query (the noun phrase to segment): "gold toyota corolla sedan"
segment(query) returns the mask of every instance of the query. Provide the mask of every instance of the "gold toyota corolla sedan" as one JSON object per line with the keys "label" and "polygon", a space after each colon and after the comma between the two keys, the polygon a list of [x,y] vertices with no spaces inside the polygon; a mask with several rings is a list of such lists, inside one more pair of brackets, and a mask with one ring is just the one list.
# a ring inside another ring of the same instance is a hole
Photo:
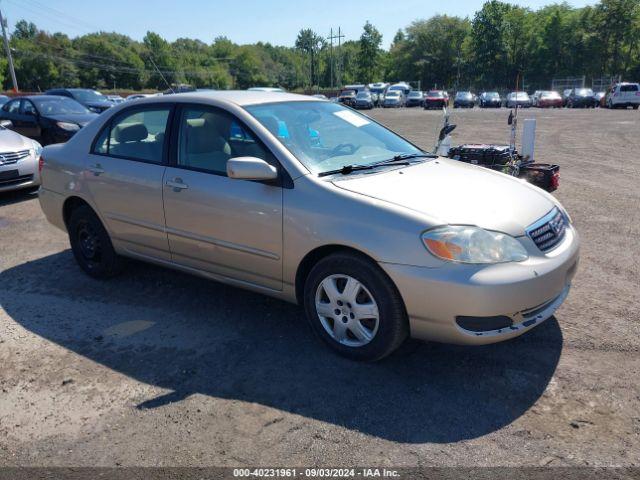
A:
{"label": "gold toyota corolla sedan", "polygon": [[553,196],[516,178],[428,153],[367,117],[338,104],[306,96],[283,93],[243,91],[224,91],[153,97],[113,107],[78,132],[68,143],[45,147],[41,161],[40,204],[49,222],[68,232],[73,253],[82,270],[95,278],[105,278],[120,272],[125,256],[185,271],[303,305],[312,328],[325,343],[347,357],[364,360],[380,359],[397,348],[406,337],[462,344],[485,344],[517,337],[550,317],[566,298],[579,258],[579,239],[567,213]]}

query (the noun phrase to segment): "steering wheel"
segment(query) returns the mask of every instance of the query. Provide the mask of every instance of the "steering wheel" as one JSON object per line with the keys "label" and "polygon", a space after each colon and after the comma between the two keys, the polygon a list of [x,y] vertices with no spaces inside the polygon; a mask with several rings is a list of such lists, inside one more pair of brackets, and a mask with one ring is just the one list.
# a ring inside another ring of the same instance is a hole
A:
{"label": "steering wheel", "polygon": [[329,153],[329,158],[337,156],[346,155],[350,155],[354,154],[358,150],[359,150],[361,146],[356,146],[350,143],[343,143],[335,146]]}

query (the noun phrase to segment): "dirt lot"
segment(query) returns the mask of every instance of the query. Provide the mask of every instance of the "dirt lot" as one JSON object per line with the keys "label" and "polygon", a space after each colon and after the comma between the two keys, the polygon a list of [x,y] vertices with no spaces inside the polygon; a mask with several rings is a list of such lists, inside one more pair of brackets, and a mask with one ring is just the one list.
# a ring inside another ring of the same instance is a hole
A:
{"label": "dirt lot", "polygon": [[[583,241],[581,265],[570,296],[556,316],[524,336],[504,344],[471,348],[410,342],[391,358],[374,365],[354,363],[334,356],[314,339],[298,307],[215,283],[142,264],[132,264],[124,275],[105,283],[86,278],[72,260],[65,235],[46,223],[34,196],[24,194],[0,195],[0,465],[160,465],[363,466],[506,465],[640,465],[640,155],[640,114],[636,111],[530,111],[521,116],[538,118],[538,161],[560,163],[563,172],[559,197],[573,217]],[[453,143],[476,141],[507,142],[508,132],[504,110],[455,112],[452,121],[459,124]],[[431,147],[442,114],[417,110],[375,111],[371,115],[423,146]]]}

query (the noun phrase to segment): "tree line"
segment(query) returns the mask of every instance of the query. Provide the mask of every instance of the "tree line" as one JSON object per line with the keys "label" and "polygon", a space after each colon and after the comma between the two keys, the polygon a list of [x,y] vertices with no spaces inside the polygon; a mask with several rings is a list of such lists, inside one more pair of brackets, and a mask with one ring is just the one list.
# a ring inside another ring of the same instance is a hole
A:
{"label": "tree line", "polygon": [[[396,33],[388,50],[382,48],[382,36],[372,23],[366,22],[359,40],[344,41],[339,47],[310,29],[301,29],[292,47],[276,46],[264,42],[240,46],[224,36],[209,43],[182,37],[170,43],[156,33],[148,32],[141,42],[116,33],[99,32],[71,38],[65,34],[41,31],[35,24],[22,20],[17,23],[10,40],[19,87],[25,91],[38,91],[57,86],[128,90],[165,90],[167,86],[184,83],[203,88],[246,88],[257,85],[280,86],[290,90],[325,89],[351,83],[368,83],[378,81],[419,81],[423,89],[437,87],[466,89],[513,88],[518,80],[529,88],[548,88],[552,78],[567,76],[597,77],[619,75],[625,79],[640,79],[640,0],[603,0],[592,6],[573,8],[566,3],[554,4],[535,10],[495,0],[489,0],[470,18],[442,15],[416,20]],[[6,90],[11,87],[6,56],[0,58],[0,80]]]}

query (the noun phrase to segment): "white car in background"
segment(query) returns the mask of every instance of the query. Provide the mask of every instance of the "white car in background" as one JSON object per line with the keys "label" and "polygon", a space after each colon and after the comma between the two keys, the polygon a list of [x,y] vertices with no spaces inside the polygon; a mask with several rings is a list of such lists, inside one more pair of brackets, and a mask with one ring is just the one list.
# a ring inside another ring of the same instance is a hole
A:
{"label": "white car in background", "polygon": [[119,104],[124,102],[125,100],[124,98],[119,95],[106,95],[106,98],[115,104]]}
{"label": "white car in background", "polygon": [[630,106],[634,109],[638,109],[640,105],[640,84],[623,82],[614,86],[611,91],[607,94],[606,105],[609,108],[626,108]]}
{"label": "white car in background", "polygon": [[26,137],[6,128],[5,125],[12,123],[5,120],[0,123],[0,192],[22,189],[32,188],[36,188],[40,185],[39,162],[42,150],[42,146],[36,141]]}

